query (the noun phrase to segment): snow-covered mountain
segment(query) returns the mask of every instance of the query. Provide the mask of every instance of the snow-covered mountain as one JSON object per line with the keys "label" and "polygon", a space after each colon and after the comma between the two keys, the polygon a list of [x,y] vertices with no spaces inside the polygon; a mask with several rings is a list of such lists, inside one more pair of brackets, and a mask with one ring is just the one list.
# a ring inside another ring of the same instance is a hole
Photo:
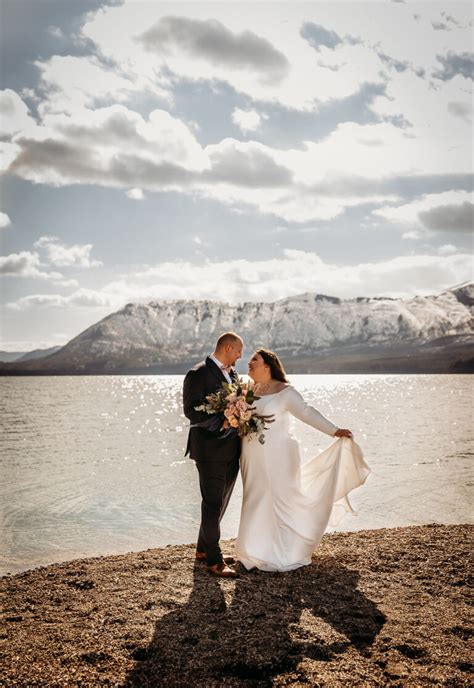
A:
{"label": "snow-covered mountain", "polygon": [[[327,370],[359,371],[361,360],[363,370],[384,370],[369,363],[378,360],[402,357],[410,371],[409,361],[435,355],[437,360],[457,349],[466,361],[467,346],[474,344],[473,310],[474,284],[468,283],[436,295],[404,299],[376,298],[357,298],[344,300],[334,297],[308,293],[270,303],[260,302],[233,304],[209,301],[156,301],[145,304],[129,304],[85,330],[57,352],[40,360],[4,364],[1,368],[4,373],[14,368],[19,371],[44,373],[49,372],[89,373],[181,371],[211,351],[218,335],[225,330],[234,330],[244,338],[247,354],[259,346],[265,346],[283,354],[288,369],[300,372],[320,371],[316,362],[324,360]],[[355,363],[347,365],[349,359]]]}

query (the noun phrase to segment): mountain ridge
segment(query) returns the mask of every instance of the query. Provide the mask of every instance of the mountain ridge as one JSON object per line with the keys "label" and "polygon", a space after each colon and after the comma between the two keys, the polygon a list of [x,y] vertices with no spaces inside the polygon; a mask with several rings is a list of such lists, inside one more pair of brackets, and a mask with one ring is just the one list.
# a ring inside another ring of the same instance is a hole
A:
{"label": "mountain ridge", "polygon": [[[307,361],[305,372],[319,369],[318,362],[325,360],[330,369],[338,370],[337,360],[345,372],[370,372],[376,361],[402,359],[395,366],[396,372],[410,371],[410,363],[416,362],[415,370],[420,371],[420,355],[438,359],[435,369],[446,372],[458,363],[465,364],[469,359],[469,349],[474,342],[474,284],[470,282],[431,296],[417,296],[405,299],[381,297],[356,297],[347,299],[309,292],[271,302],[245,302],[236,304],[207,300],[153,300],[146,304],[129,303],[86,329],[57,351],[41,359],[1,364],[0,374],[72,374],[96,374],[165,371],[179,369],[203,358],[212,348],[218,335],[224,330],[235,330],[244,337],[247,352],[263,345],[284,355],[287,369],[300,366],[303,360]],[[445,371],[442,360],[444,355],[450,367]],[[451,360],[453,352],[460,360]],[[348,355],[354,365],[348,365]]]}

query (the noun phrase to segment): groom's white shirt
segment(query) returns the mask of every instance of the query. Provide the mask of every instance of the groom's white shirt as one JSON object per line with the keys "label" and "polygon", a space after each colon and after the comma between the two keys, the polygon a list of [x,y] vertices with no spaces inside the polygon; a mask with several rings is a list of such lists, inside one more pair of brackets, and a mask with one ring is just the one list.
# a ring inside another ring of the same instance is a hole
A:
{"label": "groom's white shirt", "polygon": [[223,363],[217,359],[212,352],[209,356],[216,364],[219,368],[221,368],[223,374],[227,381],[227,382],[231,383],[232,381],[230,376],[227,370],[223,369],[222,370]]}

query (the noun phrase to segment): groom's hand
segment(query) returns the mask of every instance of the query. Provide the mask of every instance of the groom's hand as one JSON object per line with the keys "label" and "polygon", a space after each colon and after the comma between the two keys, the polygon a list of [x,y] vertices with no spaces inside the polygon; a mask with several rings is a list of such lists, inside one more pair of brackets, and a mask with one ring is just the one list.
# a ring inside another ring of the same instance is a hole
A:
{"label": "groom's hand", "polygon": [[339,437],[345,437],[352,438],[353,436],[352,432],[348,429],[340,428],[335,432],[334,436]]}

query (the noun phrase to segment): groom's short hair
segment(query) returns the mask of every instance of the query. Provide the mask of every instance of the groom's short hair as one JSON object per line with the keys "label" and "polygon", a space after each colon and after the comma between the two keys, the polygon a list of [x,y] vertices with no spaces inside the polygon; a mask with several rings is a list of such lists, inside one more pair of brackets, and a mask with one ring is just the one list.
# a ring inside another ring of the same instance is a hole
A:
{"label": "groom's short hair", "polygon": [[234,344],[237,342],[241,342],[242,340],[240,336],[233,332],[229,331],[222,334],[219,337],[216,344],[216,351],[224,347],[229,344]]}

